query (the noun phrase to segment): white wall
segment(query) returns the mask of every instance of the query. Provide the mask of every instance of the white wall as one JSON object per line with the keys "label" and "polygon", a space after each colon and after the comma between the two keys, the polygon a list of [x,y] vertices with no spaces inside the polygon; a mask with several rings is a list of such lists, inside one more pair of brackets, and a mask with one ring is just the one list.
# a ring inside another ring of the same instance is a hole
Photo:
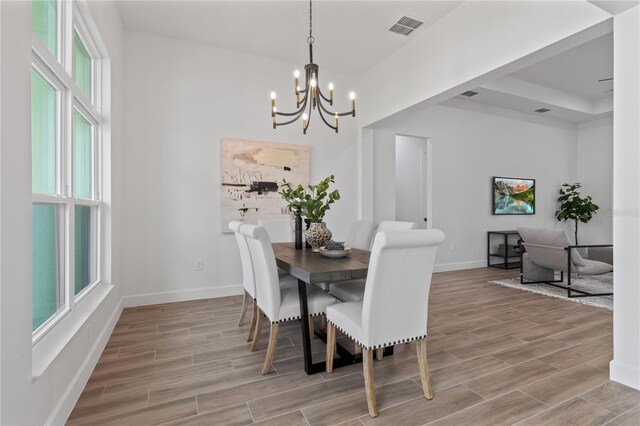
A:
{"label": "white wall", "polygon": [[[301,133],[301,122],[273,130],[271,126],[269,91],[274,89],[278,94],[278,105],[281,110],[294,109],[292,71],[303,68],[304,64],[292,64],[162,37],[126,32],[125,171],[125,201],[123,262],[128,306],[176,300],[237,294],[241,291],[241,270],[235,240],[232,235],[220,233],[220,139],[226,137],[311,145],[311,181],[317,181],[333,173],[343,198],[333,205],[326,218],[328,226],[338,238],[344,238],[351,221],[356,219],[358,211],[358,156],[356,119],[341,119],[340,133],[335,135],[314,116],[306,136]],[[323,84],[334,82],[337,96],[346,95],[355,83],[344,76],[322,70]],[[204,260],[204,271],[195,271],[196,259]]]}
{"label": "white wall", "polygon": [[640,180],[640,97],[640,5],[635,7],[615,17],[614,22],[614,198],[614,261],[615,267],[614,292],[614,358],[610,365],[611,379],[640,390],[640,262],[640,193],[638,189]]}
{"label": "white wall", "polygon": [[[486,266],[486,232],[490,230],[514,229],[519,226],[550,227],[561,227],[554,217],[558,189],[562,183],[576,179],[576,131],[571,128],[552,127],[495,115],[447,107],[435,106],[424,110],[408,113],[394,119],[391,125],[374,130],[374,219],[395,219],[395,134],[427,136],[432,144],[432,185],[433,189],[432,226],[445,231],[447,238],[436,259],[437,271]],[[536,178],[536,214],[532,216],[492,216],[492,176]]]}
{"label": "white wall", "polygon": [[597,213],[588,224],[579,223],[579,243],[584,244],[609,244],[613,242],[613,218],[612,214],[613,204],[613,121],[611,117],[605,119],[579,124],[577,132],[577,176],[576,181],[582,183],[581,196],[590,195],[600,208]]}
{"label": "white wall", "polygon": [[[58,327],[32,349],[31,316],[31,138],[30,130],[31,2],[0,2],[1,25],[1,107],[0,168],[0,235],[0,280],[1,386],[0,390],[1,424],[61,424],[65,421],[100,355],[119,313],[121,298],[118,267],[114,266],[105,274],[117,284],[114,288],[109,283],[92,291],[79,306],[61,321],[62,327]],[[121,144],[121,96],[122,92],[121,25],[116,5],[111,2],[91,2],[89,7],[108,50],[111,60],[113,98],[111,111],[105,111],[106,119],[111,123],[113,149],[105,154],[112,156],[114,165],[120,161],[117,145]],[[116,186],[121,182],[117,167],[112,170],[113,186],[105,212],[109,217],[117,212],[119,194]],[[117,254],[120,234],[118,221],[115,217],[112,221],[112,251]],[[43,357],[48,357],[49,366],[35,376]],[[105,297],[98,307],[91,306],[91,299],[100,294]],[[52,345],[43,350],[42,346],[55,342],[63,346]],[[82,317],[82,324],[74,320]],[[57,339],[49,338],[57,334]]]}

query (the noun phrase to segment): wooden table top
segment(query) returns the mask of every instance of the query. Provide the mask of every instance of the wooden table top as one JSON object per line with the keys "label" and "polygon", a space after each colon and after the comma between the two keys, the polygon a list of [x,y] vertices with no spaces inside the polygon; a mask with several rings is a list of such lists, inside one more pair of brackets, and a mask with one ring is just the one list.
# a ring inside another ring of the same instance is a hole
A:
{"label": "wooden table top", "polygon": [[361,279],[366,278],[368,269],[370,253],[371,252],[352,248],[349,256],[339,259],[332,259],[324,257],[319,253],[315,253],[310,249],[295,250],[294,243],[273,243],[272,246],[275,254],[277,266],[281,269],[293,276],[309,284],[324,282],[338,281],[352,279]]}

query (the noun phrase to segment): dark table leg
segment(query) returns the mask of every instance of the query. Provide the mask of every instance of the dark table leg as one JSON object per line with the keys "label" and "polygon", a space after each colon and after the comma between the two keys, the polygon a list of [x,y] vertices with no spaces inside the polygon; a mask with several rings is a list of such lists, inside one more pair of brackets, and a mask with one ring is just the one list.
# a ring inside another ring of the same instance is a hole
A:
{"label": "dark table leg", "polygon": [[[304,369],[307,374],[315,374],[326,370],[326,366],[325,362],[312,363],[311,337],[309,331],[309,317],[307,295],[307,284],[298,278],[298,284],[300,304],[301,319],[304,362]],[[344,366],[362,362],[361,355],[354,356],[345,348],[338,343],[336,346],[339,357],[334,360],[334,369]],[[326,335],[323,331],[316,330],[315,334],[326,343]],[[393,355],[394,350],[393,346],[384,349],[384,356],[388,356]]]}
{"label": "dark table leg", "polygon": [[299,292],[302,332],[302,337],[304,357],[304,366],[306,374],[314,374],[325,370],[325,363],[323,362],[314,364],[312,360],[311,339],[309,331],[309,316],[307,298],[307,283],[299,279],[298,280],[298,286]]}

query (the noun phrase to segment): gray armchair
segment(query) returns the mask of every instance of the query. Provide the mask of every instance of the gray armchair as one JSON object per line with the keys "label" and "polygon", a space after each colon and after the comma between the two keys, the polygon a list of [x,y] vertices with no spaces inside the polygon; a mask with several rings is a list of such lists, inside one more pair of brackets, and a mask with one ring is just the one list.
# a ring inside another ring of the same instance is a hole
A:
{"label": "gray armchair", "polygon": [[[612,245],[572,245],[565,231],[556,229],[518,228],[523,248],[521,263],[521,284],[527,284],[542,283],[565,289],[569,298],[578,297],[601,296],[612,295],[612,293],[590,293],[580,290],[571,287],[571,274],[576,273],[580,275],[598,275],[613,271],[613,265],[601,261],[584,258],[577,249],[587,249],[597,257],[608,259],[612,252]],[[565,273],[567,277],[567,286],[563,285]],[[560,279],[556,280],[556,272],[560,272]]]}

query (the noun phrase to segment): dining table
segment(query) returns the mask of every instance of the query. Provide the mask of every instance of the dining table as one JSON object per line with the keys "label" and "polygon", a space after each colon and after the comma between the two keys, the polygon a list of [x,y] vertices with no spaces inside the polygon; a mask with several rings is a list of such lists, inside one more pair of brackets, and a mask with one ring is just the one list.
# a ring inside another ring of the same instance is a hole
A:
{"label": "dining table", "polygon": [[[277,266],[283,271],[297,279],[300,305],[302,338],[304,361],[304,369],[307,374],[313,374],[325,371],[325,361],[313,363],[311,344],[312,337],[310,333],[307,297],[307,286],[322,283],[328,283],[347,280],[366,279],[368,271],[370,255],[369,251],[351,248],[349,255],[343,258],[327,258],[309,248],[295,249],[294,243],[272,243]],[[339,357],[334,360],[334,369],[363,361],[361,354],[352,353],[337,342],[336,350]],[[326,343],[326,331],[314,328],[315,335]],[[384,352],[385,356],[393,354],[393,347],[387,347]]]}

